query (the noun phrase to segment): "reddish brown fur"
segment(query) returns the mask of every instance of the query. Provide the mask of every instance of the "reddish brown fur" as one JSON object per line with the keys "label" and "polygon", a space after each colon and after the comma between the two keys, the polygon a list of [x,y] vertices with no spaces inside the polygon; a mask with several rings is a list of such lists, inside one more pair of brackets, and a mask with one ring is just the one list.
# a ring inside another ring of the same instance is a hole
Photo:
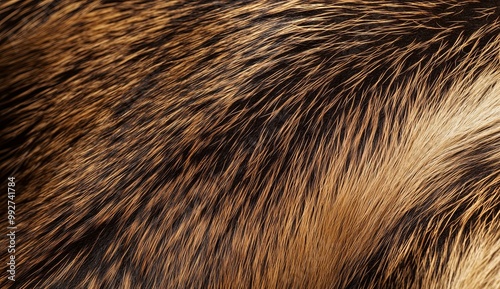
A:
{"label": "reddish brown fur", "polygon": [[[1,180],[14,175],[17,181],[17,217],[19,222],[16,285],[20,288],[500,288],[500,3],[496,1],[255,1],[87,1],[11,1],[0,3]],[[3,289],[11,285],[4,269],[0,285]],[[0,254],[2,262],[8,258],[3,248]]]}

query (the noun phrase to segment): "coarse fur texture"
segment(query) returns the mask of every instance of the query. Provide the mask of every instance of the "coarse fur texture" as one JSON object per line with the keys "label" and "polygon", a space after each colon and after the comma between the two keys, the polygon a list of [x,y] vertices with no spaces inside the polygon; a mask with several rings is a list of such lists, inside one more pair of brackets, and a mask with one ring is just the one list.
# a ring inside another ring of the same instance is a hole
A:
{"label": "coarse fur texture", "polygon": [[[443,0],[427,1],[319,1],[65,1],[6,0],[0,3],[0,174],[3,185],[10,176],[16,177],[16,219],[18,223],[15,286],[23,288],[500,288],[500,1]],[[1,289],[13,286],[2,268]],[[7,254],[2,236],[1,261],[4,269]]]}

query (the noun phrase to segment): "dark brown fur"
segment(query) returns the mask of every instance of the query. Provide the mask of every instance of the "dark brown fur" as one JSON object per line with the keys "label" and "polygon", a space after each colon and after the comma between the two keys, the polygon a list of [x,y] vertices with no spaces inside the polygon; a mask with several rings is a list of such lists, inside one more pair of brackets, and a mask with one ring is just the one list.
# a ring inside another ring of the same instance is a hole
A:
{"label": "dark brown fur", "polygon": [[[0,162],[2,185],[8,176],[16,176],[18,236],[16,287],[20,288],[500,288],[500,1],[159,1],[10,1],[0,3]],[[2,269],[1,288],[12,286]],[[9,257],[1,249],[2,264]]]}

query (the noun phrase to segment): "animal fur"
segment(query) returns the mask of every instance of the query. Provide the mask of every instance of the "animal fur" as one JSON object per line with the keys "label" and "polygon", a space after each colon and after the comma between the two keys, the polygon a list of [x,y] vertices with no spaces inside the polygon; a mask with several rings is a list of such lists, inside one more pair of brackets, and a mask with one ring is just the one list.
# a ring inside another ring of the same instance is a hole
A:
{"label": "animal fur", "polygon": [[[18,219],[16,281],[17,288],[500,288],[500,2],[464,0],[406,1],[103,1],[7,1],[0,3],[0,172],[4,185],[8,176],[16,177]],[[1,289],[13,286],[2,269]],[[1,249],[2,264],[7,260],[6,250]]]}

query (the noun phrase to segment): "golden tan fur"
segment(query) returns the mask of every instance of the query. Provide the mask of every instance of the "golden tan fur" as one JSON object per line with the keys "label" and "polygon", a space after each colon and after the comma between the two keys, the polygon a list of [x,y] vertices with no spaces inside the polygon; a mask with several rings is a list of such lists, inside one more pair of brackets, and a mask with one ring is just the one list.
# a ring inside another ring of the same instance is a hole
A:
{"label": "golden tan fur", "polygon": [[[500,288],[500,3],[493,1],[148,1],[101,1],[6,1],[0,4],[0,39],[1,151],[0,175],[17,177],[18,258],[16,280],[17,288]],[[0,287],[12,286],[3,272]],[[2,261],[9,257],[1,250]]]}

